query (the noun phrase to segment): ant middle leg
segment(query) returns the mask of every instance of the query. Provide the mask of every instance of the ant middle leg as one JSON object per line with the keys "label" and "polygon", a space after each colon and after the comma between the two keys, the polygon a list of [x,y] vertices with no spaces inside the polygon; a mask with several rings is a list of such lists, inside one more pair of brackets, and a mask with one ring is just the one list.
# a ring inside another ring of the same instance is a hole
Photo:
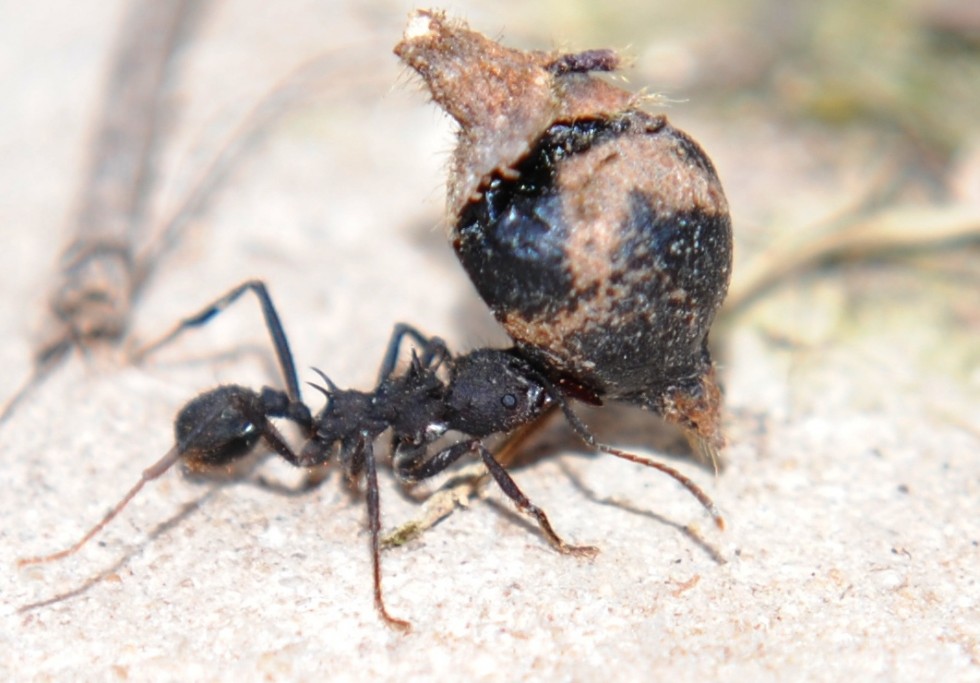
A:
{"label": "ant middle leg", "polygon": [[281,320],[272,301],[264,282],[257,280],[249,280],[234,288],[196,313],[181,321],[162,337],[136,351],[133,355],[133,360],[138,363],[148,355],[171,342],[188,329],[203,326],[241,297],[245,292],[252,292],[258,299],[261,307],[266,328],[271,337],[288,396],[292,401],[301,402],[301,396],[295,364]]}
{"label": "ant middle leg", "polygon": [[543,509],[532,503],[497,459],[478,439],[458,442],[441,451],[430,458],[409,468],[398,468],[398,475],[410,482],[429,478],[443,471],[464,455],[471,452],[479,454],[486,468],[499,487],[512,501],[520,511],[534,517],[547,540],[561,553],[585,556],[593,556],[599,552],[595,546],[578,546],[567,543],[557,534]]}
{"label": "ant middle leg", "polygon": [[410,623],[392,616],[388,611],[383,598],[380,553],[381,544],[380,537],[381,520],[380,505],[380,496],[373,443],[366,441],[361,443],[359,447],[366,473],[366,496],[371,547],[375,607],[382,617],[391,626],[406,631],[411,629]]}

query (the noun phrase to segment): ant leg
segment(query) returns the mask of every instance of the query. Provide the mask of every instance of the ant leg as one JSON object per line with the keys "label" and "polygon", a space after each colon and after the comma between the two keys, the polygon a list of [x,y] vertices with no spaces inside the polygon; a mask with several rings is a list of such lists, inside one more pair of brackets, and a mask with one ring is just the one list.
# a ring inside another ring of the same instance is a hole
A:
{"label": "ant leg", "polygon": [[[486,484],[490,476],[485,466],[480,462],[474,462],[460,469],[441,487],[426,498],[422,505],[422,513],[386,533],[382,540],[384,547],[399,546],[417,538],[453,513],[459,507],[468,507],[471,501]],[[511,433],[495,452],[494,457],[502,466],[507,467],[527,440],[533,436],[546,422],[546,418],[554,412],[556,406],[552,406],[538,420],[521,426]]]}
{"label": "ant leg", "polygon": [[395,618],[389,614],[383,600],[380,558],[380,498],[375,458],[373,444],[367,440],[361,443],[361,451],[366,472],[366,494],[371,542],[374,586],[374,598],[376,607],[384,620],[391,626],[406,631],[411,629],[411,624],[407,621]]}
{"label": "ant leg", "polygon": [[399,471],[399,475],[411,482],[431,477],[444,470],[465,454],[472,452],[478,453],[490,474],[504,493],[511,499],[520,511],[533,516],[550,543],[562,553],[589,556],[593,556],[598,552],[597,548],[590,546],[575,546],[567,543],[556,533],[544,511],[530,501],[500,463],[496,460],[491,452],[478,439],[456,443],[441,451],[428,460],[418,464],[409,471]]}
{"label": "ant leg", "polygon": [[197,396],[182,409],[175,421],[176,443],[164,457],[143,472],[140,479],[106,515],[77,542],[68,548],[52,554],[18,560],[18,566],[45,563],[62,559],[75,553],[114,519],[148,482],[158,478],[177,462],[183,460],[190,469],[207,469],[226,465],[249,454],[259,442],[263,441],[284,459],[297,467],[316,463],[308,463],[294,452],[268,418],[276,417],[287,419],[309,430],[312,420],[305,405],[293,402],[281,391],[266,389],[259,393],[243,387],[226,385]]}
{"label": "ant leg", "polygon": [[[461,469],[441,488],[424,501],[421,515],[387,532],[381,540],[382,546],[388,548],[401,546],[418,537],[448,516],[458,507],[466,507],[470,499],[477,492],[488,476],[486,468],[482,463],[475,462]],[[411,484],[435,475],[447,468],[460,457],[470,451],[469,446],[465,441],[437,454],[426,461],[421,459],[425,451],[418,453],[416,457],[393,459],[396,475],[401,481]]]}
{"label": "ant leg", "polygon": [[554,530],[544,511],[532,503],[523,493],[512,478],[483,444],[477,441],[473,443],[473,449],[478,450],[489,472],[503,492],[514,502],[518,509],[534,517],[547,538],[559,552],[584,556],[595,556],[598,552],[598,548],[591,546],[576,546],[566,543]]}
{"label": "ant leg", "polygon": [[474,450],[473,443],[480,443],[471,441],[460,441],[440,451],[426,460],[413,459],[395,463],[396,473],[398,477],[407,483],[413,483],[430,478],[444,471],[464,455]]}
{"label": "ant leg", "polygon": [[81,539],[71,546],[63,550],[47,555],[24,558],[17,560],[17,565],[21,567],[29,565],[46,563],[56,561],[74,554],[116,517],[122,510],[139,492],[147,482],[159,477],[164,473],[181,458],[183,454],[178,447],[174,446],[167,454],[156,463],[143,471],[140,479],[120,501],[104,516],[102,520],[87,532]]}
{"label": "ant leg", "polygon": [[265,285],[262,281],[250,280],[239,285],[195,314],[186,318],[175,326],[172,330],[156,341],[133,353],[134,362],[139,362],[148,355],[172,341],[189,328],[202,326],[233,303],[246,292],[250,291],[255,294],[260,303],[267,330],[271,336],[279,364],[286,386],[288,396],[294,401],[300,401],[301,397],[295,364],[281,321]]}
{"label": "ant leg", "polygon": [[435,362],[437,366],[438,363],[450,359],[450,354],[443,340],[438,337],[426,337],[416,327],[403,323],[397,323],[394,328],[386,350],[383,362],[379,372],[379,384],[390,377],[394,372],[404,337],[409,336],[421,347],[422,355],[421,360],[424,367],[429,368]]}
{"label": "ant leg", "polygon": [[557,392],[553,390],[552,394],[560,407],[568,422],[579,437],[588,445],[602,452],[663,472],[675,480],[690,492],[712,517],[716,525],[720,530],[724,530],[726,525],[724,517],[714,502],[694,481],[674,468],[660,462],[616,448],[598,441],[581,419],[574,413],[566,400]]}

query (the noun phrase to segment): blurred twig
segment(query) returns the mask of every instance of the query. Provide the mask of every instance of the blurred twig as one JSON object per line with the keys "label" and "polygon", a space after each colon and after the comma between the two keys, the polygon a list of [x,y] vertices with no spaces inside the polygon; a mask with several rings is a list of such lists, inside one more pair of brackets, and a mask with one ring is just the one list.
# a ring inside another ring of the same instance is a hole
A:
{"label": "blurred twig", "polygon": [[175,50],[201,13],[202,3],[185,0],[157,0],[148,3],[136,0],[129,4],[119,30],[111,70],[89,155],[89,165],[79,191],[79,203],[72,220],[68,245],[61,254],[57,280],[49,299],[48,317],[39,347],[35,351],[33,372],[0,412],[0,422],[6,419],[28,391],[64,359],[72,349],[107,340],[118,340],[125,332],[136,287],[134,250],[142,225],[146,197],[152,184],[151,161],[159,143],[163,90]]}
{"label": "blurred twig", "polygon": [[89,167],[80,190],[79,205],[73,217],[69,244],[62,254],[59,277],[50,299],[51,327],[35,356],[40,367],[56,361],[73,346],[82,346],[105,339],[116,340],[124,333],[134,292],[134,253],[142,226],[146,199],[152,184],[151,162],[160,140],[163,88],[175,49],[191,18],[200,15],[188,0],[159,0],[151,3],[131,2],[120,28],[118,42],[90,154]]}
{"label": "blurred twig", "polygon": [[980,244],[980,207],[963,205],[942,205],[938,206],[893,206],[868,215],[854,215],[838,220],[831,231],[802,230],[785,232],[790,238],[771,247],[752,261],[736,271],[726,304],[727,313],[736,312],[779,283],[833,262],[867,259],[896,254],[952,247],[969,243]]}
{"label": "blurred twig", "polygon": [[[200,212],[256,138],[301,99],[311,99],[339,88],[349,90],[354,83],[366,84],[382,79],[372,62],[379,50],[348,45],[325,51],[302,63],[255,103],[243,117],[201,173],[188,196],[147,237],[141,210],[151,187],[149,165],[155,151],[161,92],[165,79],[160,71],[179,42],[176,36],[187,33],[189,18],[177,19],[176,13],[191,13],[187,0],[166,0],[170,12],[142,10],[139,2],[122,26],[127,37],[118,51],[99,135],[92,149],[93,161],[82,191],[84,201],[76,217],[73,241],[62,257],[62,271],[51,301],[51,328],[37,351],[33,372],[0,411],[0,425],[5,421],[27,393],[65,359],[73,348],[87,349],[97,344],[116,344],[126,335],[133,303],[164,256],[178,244],[185,226]],[[148,22],[166,20],[183,24],[172,28],[170,42],[155,43],[147,61],[156,63],[158,69],[127,67],[143,58],[131,36],[150,31]],[[131,107],[131,118],[144,120],[129,123],[118,107]],[[200,16],[201,3],[189,2],[195,16]],[[117,93],[128,89],[134,91],[123,97]],[[113,161],[114,155],[121,157],[118,166]]]}

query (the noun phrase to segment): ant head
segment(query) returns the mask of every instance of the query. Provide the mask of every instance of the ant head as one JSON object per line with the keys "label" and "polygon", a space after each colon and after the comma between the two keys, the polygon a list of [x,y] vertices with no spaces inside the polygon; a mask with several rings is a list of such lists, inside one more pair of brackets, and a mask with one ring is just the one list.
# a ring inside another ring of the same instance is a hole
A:
{"label": "ant head", "polygon": [[527,363],[507,351],[494,349],[481,349],[457,358],[454,364],[446,399],[450,415],[449,427],[478,438],[501,432],[508,432],[532,421],[544,413],[554,402],[546,383]]}

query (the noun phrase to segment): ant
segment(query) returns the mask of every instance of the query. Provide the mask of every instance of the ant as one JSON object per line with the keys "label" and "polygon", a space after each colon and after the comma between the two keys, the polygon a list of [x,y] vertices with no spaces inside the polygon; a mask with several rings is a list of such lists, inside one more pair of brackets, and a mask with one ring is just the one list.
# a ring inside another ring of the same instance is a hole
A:
{"label": "ant", "polygon": [[[410,325],[396,324],[383,359],[376,386],[369,392],[339,389],[324,373],[314,368],[323,384],[309,383],[327,399],[324,406],[315,416],[302,399],[293,357],[280,318],[264,283],[253,279],[240,285],[174,327],[172,331],[136,354],[139,360],[187,330],[206,323],[249,291],[258,298],[285,384],[285,390],[266,387],[259,391],[239,385],[224,385],[197,395],[180,410],[175,421],[176,444],[157,462],[149,467],[125,496],[73,546],[50,555],[20,559],[19,566],[55,561],[74,554],[118,515],[147,482],[156,479],[181,460],[191,471],[225,467],[251,454],[261,442],[295,467],[314,468],[336,460],[350,483],[365,482],[375,605],[385,623],[406,630],[411,624],[388,613],[382,594],[380,562],[380,501],[374,443],[384,432],[391,431],[391,460],[396,477],[407,485],[438,475],[466,454],[477,454],[496,483],[520,511],[533,517],[550,543],[563,554],[593,556],[596,547],[569,545],[555,532],[545,512],[530,501],[483,441],[493,434],[509,434],[559,408],[577,435],[594,449],[668,473],[696,497],[722,528],[725,522],[712,501],[694,482],[667,465],[599,443],[569,406],[570,389],[553,383],[516,349],[483,348],[454,356],[440,337],[427,337]],[[272,421],[282,419],[297,426],[305,439],[300,450],[293,448]],[[407,337],[415,344],[408,367],[397,373],[399,355]],[[452,430],[464,436],[435,451],[436,441]]]}

